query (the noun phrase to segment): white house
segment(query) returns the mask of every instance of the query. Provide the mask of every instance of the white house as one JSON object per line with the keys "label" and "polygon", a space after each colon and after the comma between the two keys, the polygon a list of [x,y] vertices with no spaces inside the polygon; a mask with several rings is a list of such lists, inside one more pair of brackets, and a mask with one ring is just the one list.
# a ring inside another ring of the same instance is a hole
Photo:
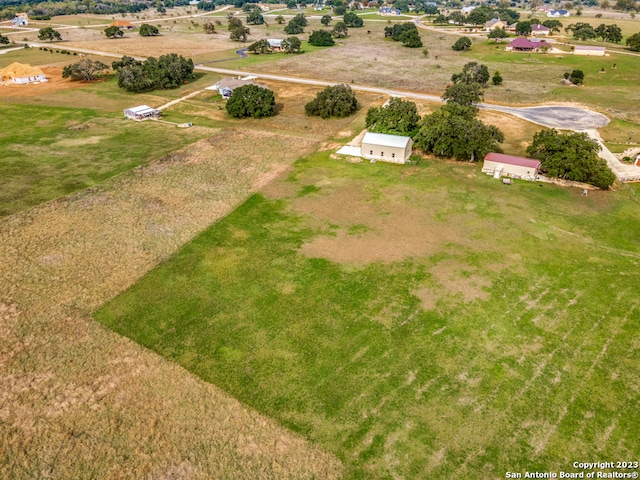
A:
{"label": "white house", "polygon": [[536,179],[541,164],[540,160],[523,157],[514,156],[496,153],[490,153],[485,156],[482,172],[491,175],[495,178],[505,177],[516,178],[532,181]]}
{"label": "white house", "polygon": [[561,10],[563,9],[559,10],[549,10],[547,13],[547,17],[557,18],[562,17],[570,17],[570,13],[566,10]]}
{"label": "white house", "polygon": [[532,29],[531,34],[535,36],[548,36],[550,33],[550,29],[540,24],[533,24],[532,23],[531,28]]}
{"label": "white house", "polygon": [[135,120],[144,120],[152,118],[159,118],[162,114],[161,110],[154,109],[146,105],[142,105],[130,108],[124,110],[124,117]]}
{"label": "white house", "polygon": [[266,39],[269,44],[269,45],[274,52],[278,52],[282,51],[282,44],[283,40],[281,39]]}
{"label": "white house", "polygon": [[208,87],[205,89],[212,90],[217,90],[222,95],[223,99],[227,99],[231,97],[233,90],[242,86],[253,84],[262,88],[268,88],[268,87],[255,83],[255,77],[251,76],[242,78],[240,77],[228,77],[224,78],[219,81],[212,87]]}
{"label": "white house", "polygon": [[23,64],[16,62],[14,62],[9,65],[0,71],[0,84],[25,84],[37,82],[46,82],[47,78],[41,69],[27,64]]}
{"label": "white house", "polygon": [[407,162],[411,155],[413,142],[411,138],[407,136],[392,135],[386,134],[367,132],[364,136],[360,148],[361,156],[368,159],[403,164]]}
{"label": "white house", "polygon": [[12,26],[16,27],[20,27],[27,26],[28,24],[28,17],[26,13],[16,13],[16,15],[12,20]]}
{"label": "white house", "polygon": [[393,8],[387,6],[383,6],[379,8],[378,14],[384,16],[398,16],[402,15],[402,13],[399,9]]}

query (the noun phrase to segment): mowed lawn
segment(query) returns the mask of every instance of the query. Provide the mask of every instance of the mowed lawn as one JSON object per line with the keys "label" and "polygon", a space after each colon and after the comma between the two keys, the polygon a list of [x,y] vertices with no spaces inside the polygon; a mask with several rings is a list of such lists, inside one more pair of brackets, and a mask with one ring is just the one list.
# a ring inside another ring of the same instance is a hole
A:
{"label": "mowed lawn", "polygon": [[640,218],[637,189],[592,193],[584,198],[579,191],[525,182],[508,187],[480,173],[478,165],[426,160],[415,166],[351,164],[322,153],[298,162],[290,177],[249,198],[240,208],[201,235],[127,291],[95,313],[98,321],[181,365],[341,457],[351,478],[504,478],[507,471],[571,471],[574,460],[635,459],[640,448],[640,371],[639,310]]}

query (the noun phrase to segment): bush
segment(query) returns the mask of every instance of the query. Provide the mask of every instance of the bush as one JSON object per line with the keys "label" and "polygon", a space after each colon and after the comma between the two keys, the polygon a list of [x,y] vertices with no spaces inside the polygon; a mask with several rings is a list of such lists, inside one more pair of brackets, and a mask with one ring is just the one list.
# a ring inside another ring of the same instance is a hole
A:
{"label": "bush", "polygon": [[461,51],[470,50],[472,44],[471,40],[467,37],[461,37],[452,45],[452,49],[456,51]]}
{"label": "bush", "polygon": [[337,117],[339,118],[346,117],[354,113],[358,109],[359,105],[354,93],[348,85],[341,85],[329,86],[317,94],[315,99],[305,105],[305,111],[307,115],[316,116],[323,118]]}

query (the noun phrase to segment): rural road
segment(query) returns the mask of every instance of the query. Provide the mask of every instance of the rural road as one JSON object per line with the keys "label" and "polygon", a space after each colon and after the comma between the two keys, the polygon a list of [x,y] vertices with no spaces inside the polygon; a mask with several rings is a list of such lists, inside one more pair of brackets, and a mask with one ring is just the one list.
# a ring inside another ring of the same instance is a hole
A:
{"label": "rural road", "polygon": [[[559,105],[554,105],[535,107],[509,107],[485,103],[479,104],[479,108],[503,112],[551,128],[556,128],[580,131],[599,128],[607,125],[610,121],[607,117],[599,113],[584,108]],[[310,85],[323,86],[335,85],[336,82],[296,77],[260,73],[210,67],[198,65],[197,69],[209,72],[235,76],[253,76],[263,79]],[[442,102],[441,97],[428,94],[351,84],[352,90],[438,102]]]}
{"label": "rural road", "polygon": [[[551,105],[535,107],[510,107],[485,103],[478,105],[484,109],[503,112],[534,123],[551,128],[581,131],[596,129],[605,126],[609,123],[609,119],[604,115],[585,108],[560,105]],[[233,76],[252,76],[269,80],[325,87],[335,85],[336,82],[314,79],[270,74],[205,66],[197,63],[196,70]],[[357,91],[437,102],[442,102],[441,97],[429,94],[352,84],[351,88]],[[68,50],[88,54],[114,58],[121,58],[123,54],[72,47],[64,47]],[[50,46],[48,44],[32,43],[32,47]],[[145,60],[145,58],[134,56],[135,60]]]}

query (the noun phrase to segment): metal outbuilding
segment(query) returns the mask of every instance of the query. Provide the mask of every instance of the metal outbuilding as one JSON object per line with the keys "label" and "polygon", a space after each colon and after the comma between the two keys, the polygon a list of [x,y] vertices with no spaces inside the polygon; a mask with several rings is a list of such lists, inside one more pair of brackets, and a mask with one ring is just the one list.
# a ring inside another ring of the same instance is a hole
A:
{"label": "metal outbuilding", "polygon": [[497,178],[505,177],[516,178],[530,181],[534,181],[537,177],[541,164],[540,160],[530,158],[514,156],[497,153],[490,153],[485,156],[482,172]]}

